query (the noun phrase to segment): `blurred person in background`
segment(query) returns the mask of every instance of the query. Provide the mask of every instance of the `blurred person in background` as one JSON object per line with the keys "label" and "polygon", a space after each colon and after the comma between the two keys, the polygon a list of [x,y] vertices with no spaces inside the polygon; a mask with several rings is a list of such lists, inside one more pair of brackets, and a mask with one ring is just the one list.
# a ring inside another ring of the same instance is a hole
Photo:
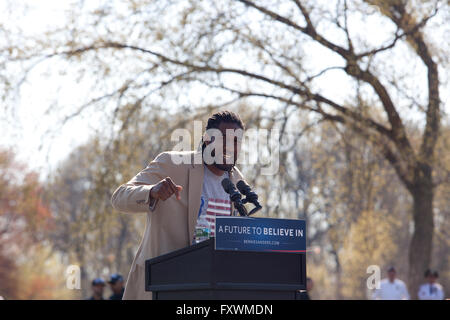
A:
{"label": "blurred person in background", "polygon": [[376,300],[409,300],[410,298],[407,288],[405,284],[402,280],[396,278],[396,270],[393,266],[387,269],[388,277],[380,281],[380,289],[375,289],[372,297]]}
{"label": "blurred person in background", "polygon": [[443,300],[444,298],[444,292],[442,286],[438,283],[436,282],[439,276],[437,271],[432,272],[431,270],[427,270],[424,275],[426,280],[426,283],[421,285],[418,292],[418,296],[420,300]]}
{"label": "blurred person in background", "polygon": [[124,289],[123,276],[119,274],[115,273],[110,276],[110,280],[108,282],[113,293],[109,298],[111,300],[122,300]]}
{"label": "blurred person in background", "polygon": [[103,295],[105,285],[105,281],[101,278],[95,278],[92,282],[92,290],[93,294],[92,295],[88,300],[104,300]]}

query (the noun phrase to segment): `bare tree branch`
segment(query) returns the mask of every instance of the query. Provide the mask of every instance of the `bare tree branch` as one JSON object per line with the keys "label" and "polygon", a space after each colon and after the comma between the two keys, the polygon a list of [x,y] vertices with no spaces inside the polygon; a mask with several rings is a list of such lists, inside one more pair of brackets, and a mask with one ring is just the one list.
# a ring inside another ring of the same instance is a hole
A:
{"label": "bare tree branch", "polygon": [[438,10],[436,9],[431,15],[427,16],[424,18],[418,23],[408,30],[405,30],[401,33],[400,34],[401,29],[398,24],[397,27],[398,27],[395,33],[394,38],[388,45],[375,49],[361,53],[356,55],[357,59],[359,59],[366,56],[371,56],[376,54],[393,48],[399,40],[407,36],[409,36],[415,33],[425,26],[428,21],[437,14]]}
{"label": "bare tree branch", "polygon": [[[335,52],[344,58],[348,64],[345,70],[348,74],[371,85],[377,94],[381,101],[388,117],[391,127],[389,137],[395,142],[401,153],[405,161],[413,161],[415,157],[415,153],[407,137],[403,123],[386,89],[376,77],[367,70],[362,70],[357,63],[357,58],[355,54],[349,50],[335,44],[327,40],[317,32],[313,24],[308,11],[299,1],[294,1],[297,5],[304,17],[307,25],[306,27],[302,27],[290,20],[281,16],[276,13],[247,0],[237,0],[271,17],[276,20],[292,27],[300,31],[309,36],[327,48]],[[323,97],[315,95],[314,100],[323,102],[329,104],[329,101]],[[334,108],[338,106],[331,104]]]}
{"label": "bare tree branch", "polygon": [[337,53],[343,57],[349,56],[350,52],[346,49],[329,41],[317,33],[311,22],[309,15],[299,1],[296,2],[299,7],[302,11],[305,17],[308,26],[304,27],[300,26],[291,20],[276,13],[263,7],[259,6],[252,2],[247,0],[236,0],[250,7],[252,7],[265,14],[271,17],[275,20],[289,26],[306,34],[326,47]]}
{"label": "bare tree branch", "polygon": [[426,113],[426,123],[422,141],[420,148],[419,155],[420,161],[431,163],[433,160],[433,153],[438,137],[440,125],[440,105],[439,80],[437,64],[433,60],[432,55],[426,43],[420,30],[430,19],[436,15],[439,9],[437,3],[432,13],[417,24],[413,15],[407,12],[405,3],[398,1],[392,3],[373,1],[367,1],[379,7],[384,14],[388,17],[401,29],[405,31],[406,38],[423,62],[427,68],[428,74],[428,107]]}

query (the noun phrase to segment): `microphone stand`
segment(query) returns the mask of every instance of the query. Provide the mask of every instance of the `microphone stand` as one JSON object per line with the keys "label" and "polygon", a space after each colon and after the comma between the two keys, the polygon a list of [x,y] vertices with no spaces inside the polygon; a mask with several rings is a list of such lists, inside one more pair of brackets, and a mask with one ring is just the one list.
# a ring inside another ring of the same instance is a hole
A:
{"label": "microphone stand", "polygon": [[243,205],[244,204],[246,203],[250,203],[254,204],[255,207],[248,213],[248,217],[249,216],[255,213],[261,209],[262,209],[262,207],[258,202],[257,200],[250,199],[247,197],[242,200]]}

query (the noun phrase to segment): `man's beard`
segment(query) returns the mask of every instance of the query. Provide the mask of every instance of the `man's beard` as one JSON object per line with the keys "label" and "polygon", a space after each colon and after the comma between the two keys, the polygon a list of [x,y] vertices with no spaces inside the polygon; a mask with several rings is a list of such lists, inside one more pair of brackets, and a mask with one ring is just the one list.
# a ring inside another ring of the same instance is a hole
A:
{"label": "man's beard", "polygon": [[[231,172],[234,167],[236,163],[236,162],[234,159],[233,163],[226,163],[231,161],[230,160],[231,156],[224,156],[222,160],[222,163],[217,163],[215,160],[216,160],[215,158],[213,164],[212,162],[211,164],[218,169],[223,171],[230,172]],[[215,157],[215,151],[214,149],[211,153],[211,157]],[[205,148],[205,144],[203,147],[203,152]],[[237,158],[235,157],[232,158],[235,159]]]}
{"label": "man's beard", "polygon": [[221,164],[213,163],[214,166],[219,169],[223,171],[225,171],[230,172],[233,168],[236,165],[234,164]]}

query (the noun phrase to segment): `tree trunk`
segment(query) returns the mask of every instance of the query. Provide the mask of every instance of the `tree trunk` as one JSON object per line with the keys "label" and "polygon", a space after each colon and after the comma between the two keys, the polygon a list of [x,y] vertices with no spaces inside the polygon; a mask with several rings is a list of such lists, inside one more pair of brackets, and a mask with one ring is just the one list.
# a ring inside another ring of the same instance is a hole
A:
{"label": "tree trunk", "polygon": [[422,165],[416,171],[414,183],[411,189],[411,193],[413,198],[413,213],[414,229],[409,249],[409,268],[408,287],[410,295],[412,299],[417,299],[417,295],[420,284],[423,280],[425,270],[429,268],[431,264],[431,257],[434,226],[433,215],[433,200],[434,192],[432,182],[431,167],[427,165]]}
{"label": "tree trunk", "polygon": [[333,254],[335,259],[336,266],[335,271],[336,278],[335,295],[335,299],[338,300],[342,300],[342,289],[341,291],[342,285],[342,270],[338,253],[336,253],[338,252],[333,250]]}

